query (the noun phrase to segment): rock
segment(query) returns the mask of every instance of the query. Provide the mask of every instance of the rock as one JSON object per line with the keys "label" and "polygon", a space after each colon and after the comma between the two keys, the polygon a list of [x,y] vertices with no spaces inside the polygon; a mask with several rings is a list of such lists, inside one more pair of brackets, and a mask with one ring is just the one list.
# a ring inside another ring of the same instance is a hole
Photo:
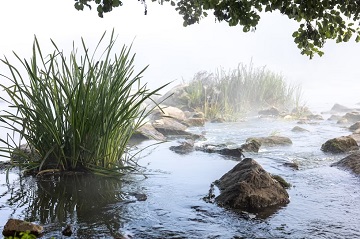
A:
{"label": "rock", "polygon": [[282,185],[268,173],[254,160],[250,158],[245,158],[232,169],[215,182],[215,184],[220,190],[220,195],[215,198],[215,200],[219,205],[229,207],[235,209],[240,209],[250,211],[255,211],[266,208],[289,203],[289,195]]}
{"label": "rock", "polygon": [[360,140],[360,133],[356,131],[357,132],[355,132],[352,134],[348,136],[352,137],[358,144],[359,146]]}
{"label": "rock", "polygon": [[41,157],[38,153],[35,148],[26,143],[21,145],[17,148],[15,148],[11,155],[11,161],[18,163],[28,162],[29,161],[33,161],[38,162],[36,161],[41,161]]}
{"label": "rock", "polygon": [[331,112],[340,112],[338,113],[343,112],[348,112],[353,110],[347,107],[336,103],[337,104],[334,104],[330,111]]}
{"label": "rock", "polygon": [[291,162],[287,162],[283,163],[283,166],[289,167],[294,169],[297,170],[299,169],[299,167],[297,163]]}
{"label": "rock", "polygon": [[245,152],[253,152],[258,153],[261,146],[261,144],[258,140],[254,139],[250,139],[250,140],[243,144],[242,144],[240,148]]}
{"label": "rock", "polygon": [[356,152],[344,158],[337,162],[332,164],[331,166],[335,166],[338,167],[343,168],[350,171],[355,174],[359,175],[360,173],[360,152]]}
{"label": "rock", "polygon": [[20,232],[24,232],[29,231],[31,235],[32,234],[38,237],[39,235],[40,237],[43,233],[43,227],[32,223],[17,219],[9,219],[5,225],[3,231],[3,235],[6,237],[14,236],[15,234],[18,235],[19,235]]}
{"label": "rock", "polygon": [[340,118],[337,122],[337,124],[347,124],[349,122],[348,119],[341,117],[343,118]]}
{"label": "rock", "polygon": [[148,123],[146,123],[139,128],[136,133],[132,135],[132,138],[138,138],[149,139],[153,139],[159,141],[166,141],[166,137],[158,131],[155,128],[152,124]]}
{"label": "rock", "polygon": [[196,147],[195,146],[195,150],[201,151],[209,153],[217,153],[223,155],[230,156],[238,158],[240,158],[244,157],[243,152],[241,147],[237,148],[230,148],[226,145],[225,144],[217,145],[208,144]]}
{"label": "rock", "polygon": [[339,115],[332,115],[327,119],[330,121],[337,121],[341,119],[341,116]]}
{"label": "rock", "polygon": [[348,112],[350,113],[346,113],[342,118],[347,120],[348,122],[352,122],[354,123],[358,121],[360,121],[360,112]]}
{"label": "rock", "polygon": [[188,140],[183,142],[179,145],[177,146],[171,146],[170,149],[176,153],[181,154],[187,154],[194,151],[194,142],[192,140]]}
{"label": "rock", "polygon": [[185,131],[188,127],[185,125],[180,123],[176,120],[171,118],[163,118],[153,122],[152,125],[155,129],[161,133],[166,136],[171,135],[189,135],[190,133]]}
{"label": "rock", "polygon": [[176,86],[170,90],[161,97],[159,98],[157,102],[164,105],[176,107],[183,106],[183,108],[187,108],[187,107],[189,103],[189,95],[186,90],[188,86],[187,84],[181,84]]}
{"label": "rock", "polygon": [[359,121],[355,123],[349,127],[349,130],[354,132],[355,131],[359,129],[360,129],[360,121]]}
{"label": "rock", "polygon": [[309,131],[301,127],[297,126],[296,126],[290,131],[297,132],[309,132]]}
{"label": "rock", "polygon": [[70,237],[72,235],[73,231],[71,225],[68,224],[63,230],[62,233],[62,235]]}
{"label": "rock", "polygon": [[280,111],[275,107],[274,106],[268,109],[262,110],[261,109],[258,113],[259,115],[268,116],[278,116],[280,115]]}
{"label": "rock", "polygon": [[360,149],[357,143],[352,137],[348,136],[341,136],[343,137],[334,138],[327,141],[321,146],[321,150],[325,152],[336,153],[342,153]]}
{"label": "rock", "polygon": [[204,126],[206,121],[205,118],[196,118],[193,117],[185,119],[183,123],[190,127],[199,127]]}
{"label": "rock", "polygon": [[246,142],[248,142],[252,140],[256,140],[257,141],[263,146],[276,146],[280,145],[282,146],[287,145],[291,145],[292,143],[291,139],[287,137],[281,136],[270,136],[266,137],[252,137],[247,139]]}
{"label": "rock", "polygon": [[312,115],[308,115],[307,118],[310,120],[324,120],[324,119],[321,115],[315,114],[310,114]]}
{"label": "rock", "polygon": [[176,107],[160,105],[161,110],[157,108],[153,112],[149,117],[153,121],[161,119],[165,117],[171,118],[175,119],[180,122],[185,120],[186,118],[185,112]]}
{"label": "rock", "polygon": [[213,119],[212,118],[211,123],[223,123],[227,121],[223,118],[219,117],[218,117]]}
{"label": "rock", "polygon": [[300,106],[302,107],[295,107],[291,112],[291,114],[297,118],[302,117],[308,118],[307,117],[314,114],[309,110],[309,108],[305,106]]}

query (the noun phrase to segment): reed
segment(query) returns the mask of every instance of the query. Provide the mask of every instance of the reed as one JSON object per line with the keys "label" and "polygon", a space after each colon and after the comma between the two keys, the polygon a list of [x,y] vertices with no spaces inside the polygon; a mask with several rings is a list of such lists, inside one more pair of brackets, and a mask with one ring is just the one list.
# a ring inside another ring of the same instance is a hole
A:
{"label": "reed", "polygon": [[[127,153],[129,140],[134,132],[144,123],[146,118],[151,111],[148,107],[143,107],[144,102],[153,96],[166,85],[151,91],[140,82],[141,74],[145,71],[146,67],[138,73],[134,73],[134,57],[131,53],[131,47],[123,46],[118,54],[114,53],[116,38],[113,30],[110,38],[99,58],[95,59],[105,39],[106,31],[101,37],[95,49],[91,55],[83,39],[81,39],[81,56],[74,45],[68,59],[52,40],[54,49],[53,53],[44,56],[36,36],[33,45],[33,53],[30,61],[24,60],[14,53],[21,66],[27,72],[26,76],[21,75],[19,70],[5,58],[2,62],[9,68],[10,76],[1,75],[10,82],[10,86],[0,85],[11,100],[0,98],[8,103],[13,110],[3,111],[0,116],[4,128],[13,132],[7,139],[0,139],[5,146],[0,148],[2,156],[14,158],[14,154],[18,154],[22,161],[13,162],[37,173],[42,170],[84,170],[104,175],[113,174],[121,174],[128,170],[133,168],[131,163],[134,156]],[[31,156],[15,149],[25,142],[31,150]],[[14,135],[19,135],[19,142],[14,141]]]}
{"label": "reed", "polygon": [[189,106],[196,109],[201,109],[205,114],[208,119],[218,117],[222,117],[228,120],[231,119],[235,120],[244,114],[250,111],[255,111],[264,108],[274,106],[282,109],[297,106],[301,103],[301,86],[288,85],[282,75],[272,72],[264,67],[255,68],[252,63],[248,66],[240,63],[237,68],[227,72],[222,69],[218,69],[215,74],[204,72],[196,74],[193,79],[189,82],[187,91],[189,95]]}

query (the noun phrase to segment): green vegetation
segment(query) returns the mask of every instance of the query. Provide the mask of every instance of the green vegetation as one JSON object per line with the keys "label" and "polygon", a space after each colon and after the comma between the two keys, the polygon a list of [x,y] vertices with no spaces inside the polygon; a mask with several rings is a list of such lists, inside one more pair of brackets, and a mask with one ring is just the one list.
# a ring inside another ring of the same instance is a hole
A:
{"label": "green vegetation", "polygon": [[[1,75],[10,81],[10,86],[0,85],[10,99],[0,98],[7,102],[12,110],[3,111],[0,116],[3,128],[15,133],[0,141],[6,145],[0,147],[1,156],[10,157],[14,164],[21,166],[31,172],[72,170],[79,171],[90,171],[103,175],[118,175],[132,169],[133,156],[128,153],[128,142],[134,132],[143,124],[146,117],[153,108],[143,107],[143,103],[148,100],[166,85],[152,91],[140,83],[141,75],[146,68],[135,74],[133,64],[135,55],[130,54],[131,47],[123,46],[120,52],[116,53],[114,32],[113,30],[110,39],[104,50],[99,54],[98,50],[105,38],[106,33],[103,34],[92,55],[82,38],[82,55],[78,55],[78,50],[74,46],[68,59],[52,40],[54,52],[48,55],[43,55],[38,41],[35,36],[33,47],[33,54],[30,61],[23,60],[15,53],[16,57],[21,64],[22,69],[18,69],[5,58],[2,62],[7,66],[10,72],[10,76]],[[13,150],[19,147],[22,142],[27,144],[28,154],[21,150]],[[22,70],[26,70],[26,77],[21,74]],[[15,138],[20,137],[19,143]],[[99,59],[94,59],[99,55]]]}
{"label": "green vegetation", "polygon": [[[293,1],[287,0],[229,0],[225,1],[211,0],[199,0],[195,1],[179,0],[160,0],[159,3],[169,2],[183,17],[185,26],[197,23],[203,18],[208,16],[211,11],[218,22],[225,21],[231,26],[241,26],[244,32],[255,30],[261,18],[261,13],[266,12],[278,12],[299,23],[299,28],[293,34],[294,41],[301,53],[312,58],[314,54],[323,55],[321,49],[327,40],[336,40],[337,43],[342,42],[348,42],[354,34],[356,36],[355,41],[360,42],[360,5],[358,1],[348,0],[320,0],[316,1],[310,0]],[[75,0],[75,8],[82,11],[86,5],[91,9],[91,4],[95,3],[97,7],[98,16],[103,17],[103,13],[112,11],[113,7],[118,7],[123,5],[121,0]],[[147,12],[145,0],[141,0],[145,8],[145,16]]]}
{"label": "green vegetation", "polygon": [[20,232],[19,235],[9,236],[10,237],[5,237],[5,239],[36,239],[37,237],[38,236],[34,235],[27,231],[28,232]]}
{"label": "green vegetation", "polygon": [[268,70],[264,67],[254,68],[252,64],[248,65],[240,64],[237,69],[227,72],[223,70],[218,70],[215,74],[206,72],[198,72],[188,84],[186,90],[189,96],[189,103],[188,107],[196,109],[205,113],[205,117],[209,119],[223,118],[227,120],[235,120],[240,116],[250,111],[258,110],[264,108],[268,108],[273,106],[281,109],[292,107],[299,105],[301,88],[298,86],[288,86],[283,77]]}

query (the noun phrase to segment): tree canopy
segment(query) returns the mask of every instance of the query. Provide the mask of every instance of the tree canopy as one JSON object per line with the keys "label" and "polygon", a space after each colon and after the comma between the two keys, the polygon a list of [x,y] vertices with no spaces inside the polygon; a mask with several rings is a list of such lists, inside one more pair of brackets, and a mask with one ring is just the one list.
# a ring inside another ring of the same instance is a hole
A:
{"label": "tree canopy", "polygon": [[[278,12],[299,23],[299,28],[292,35],[297,46],[303,55],[307,55],[311,58],[317,53],[320,57],[324,54],[321,49],[327,40],[334,40],[338,43],[343,42],[347,42],[355,35],[355,42],[360,42],[359,14],[360,12],[360,0],[189,0],[177,0],[176,2],[172,0],[150,0],[157,1],[161,4],[168,1],[182,16],[184,21],[183,25],[186,26],[198,23],[202,18],[207,17],[211,11],[214,15],[215,19],[220,22],[225,21],[231,26],[241,25],[244,32],[255,30],[260,20],[260,14],[263,12]],[[86,5],[91,9],[92,2],[96,4],[99,17],[103,17],[104,13],[112,11],[115,8],[123,5],[120,0],[75,0],[75,8],[82,11]],[[145,0],[139,0],[144,6],[146,15],[147,11]]]}

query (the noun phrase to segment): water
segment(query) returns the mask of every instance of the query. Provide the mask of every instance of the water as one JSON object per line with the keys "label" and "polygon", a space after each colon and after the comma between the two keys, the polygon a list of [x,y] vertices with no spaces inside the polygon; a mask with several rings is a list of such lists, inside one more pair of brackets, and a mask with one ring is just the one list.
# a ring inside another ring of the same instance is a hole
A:
{"label": "water", "polygon": [[[179,144],[178,140],[165,143],[144,151],[138,163],[143,167],[142,173],[127,176],[121,180],[103,179],[90,176],[70,175],[62,178],[52,177],[40,180],[39,178],[19,178],[15,172],[10,174],[10,187],[5,182],[5,175],[0,173],[0,225],[4,225],[9,217],[25,219],[44,225],[46,232],[44,238],[62,238],[61,231],[66,224],[74,225],[74,233],[71,238],[115,238],[123,234],[133,238],[280,238],[360,238],[360,231],[358,224],[360,217],[360,208],[358,204],[360,197],[360,179],[348,172],[329,166],[347,155],[324,154],[319,148],[327,139],[351,134],[346,128],[333,121],[327,121],[328,115],[324,115],[325,120],[313,124],[299,125],[294,121],[255,118],[236,123],[208,124],[204,127],[189,129],[193,132],[204,132],[208,143],[241,145],[249,137],[276,135],[288,136],[293,142],[292,146],[270,147],[262,147],[259,153],[246,153],[246,157],[252,157],[262,165],[268,172],[282,176],[293,186],[288,191],[290,198],[290,203],[264,219],[257,214],[249,218],[201,200],[208,192],[210,185],[239,162],[224,156],[196,151],[187,155],[179,155],[169,150],[170,146]],[[283,166],[283,162],[296,162],[299,166],[299,171]],[[297,133],[290,131],[297,124],[310,132]],[[138,201],[134,196],[135,192],[147,195],[147,201]],[[141,148],[153,143],[153,141],[144,141],[138,146]]]}

